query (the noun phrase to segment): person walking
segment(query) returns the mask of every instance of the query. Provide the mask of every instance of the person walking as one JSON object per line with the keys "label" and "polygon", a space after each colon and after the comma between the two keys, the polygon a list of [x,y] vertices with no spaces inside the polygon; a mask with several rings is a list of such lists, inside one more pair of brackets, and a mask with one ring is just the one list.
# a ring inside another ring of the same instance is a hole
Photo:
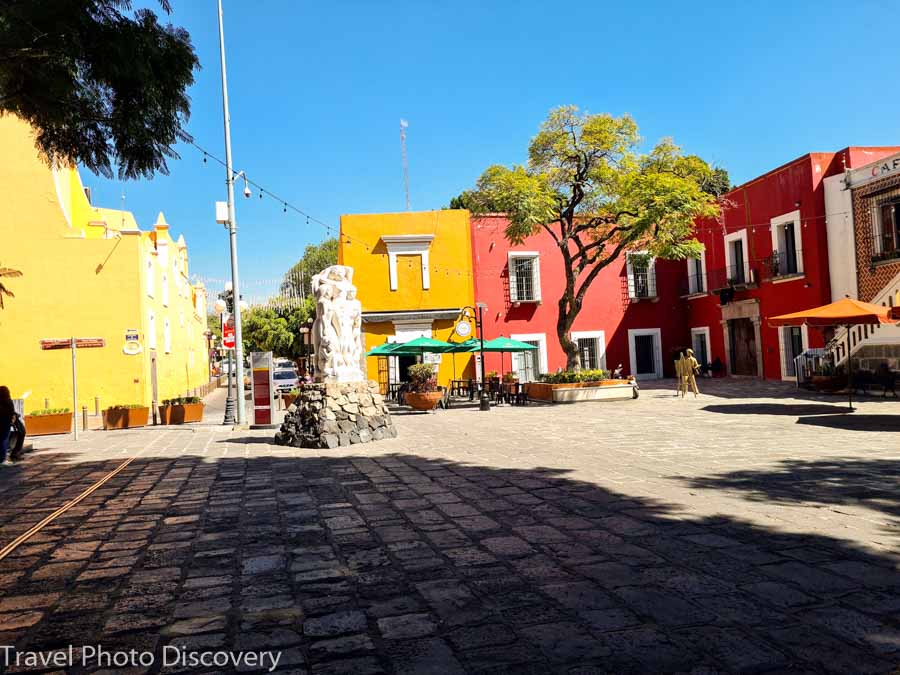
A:
{"label": "person walking", "polygon": [[9,453],[9,445],[11,433],[16,417],[16,412],[14,404],[12,400],[9,388],[5,386],[0,386],[0,464],[6,464]]}

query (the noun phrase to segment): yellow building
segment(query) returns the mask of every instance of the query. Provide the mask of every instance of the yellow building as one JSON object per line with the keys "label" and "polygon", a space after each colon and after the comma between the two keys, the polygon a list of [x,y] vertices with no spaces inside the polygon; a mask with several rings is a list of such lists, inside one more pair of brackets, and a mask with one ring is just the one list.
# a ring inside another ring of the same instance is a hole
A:
{"label": "yellow building", "polygon": [[[433,211],[341,216],[339,263],[355,268],[354,280],[363,309],[363,327],[366,351],[386,342],[406,342],[421,335],[444,341],[459,342],[463,339],[453,333],[463,307],[473,305],[474,289],[469,212],[464,210]],[[416,362],[417,357],[369,357],[367,361],[368,377],[379,381],[384,392],[389,384],[407,380],[407,367]],[[438,364],[438,383],[445,386],[455,377],[460,379],[474,376],[473,357],[468,354],[425,355],[427,360]]]}
{"label": "yellow building", "polygon": [[75,168],[51,168],[38,157],[31,127],[12,116],[0,117],[0,264],[21,271],[22,277],[3,280],[14,295],[0,312],[0,383],[9,386],[14,398],[30,391],[25,412],[45,407],[72,407],[71,353],[67,350],[43,351],[39,342],[44,338],[103,337],[106,347],[77,350],[79,404],[93,410],[96,397],[102,408],[117,404],[143,404],[192,393],[209,382],[205,289],[189,282],[187,249],[183,238],[173,239],[161,212],[151,231],[140,231],[131,212],[93,207]]}

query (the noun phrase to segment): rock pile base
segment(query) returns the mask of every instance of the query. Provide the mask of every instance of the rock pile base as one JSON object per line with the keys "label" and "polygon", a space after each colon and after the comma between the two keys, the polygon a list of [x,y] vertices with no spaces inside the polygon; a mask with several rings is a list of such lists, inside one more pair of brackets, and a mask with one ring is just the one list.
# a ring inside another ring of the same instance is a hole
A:
{"label": "rock pile base", "polygon": [[287,412],[280,430],[275,436],[275,444],[309,448],[332,448],[396,437],[397,433],[392,423],[390,413],[375,381],[354,383],[317,383],[301,385],[299,394]]}

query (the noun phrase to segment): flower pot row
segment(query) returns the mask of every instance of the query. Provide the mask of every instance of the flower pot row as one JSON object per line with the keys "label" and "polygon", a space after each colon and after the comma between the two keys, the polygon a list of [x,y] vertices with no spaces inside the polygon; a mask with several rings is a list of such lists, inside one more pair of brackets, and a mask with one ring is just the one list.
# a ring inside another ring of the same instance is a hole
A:
{"label": "flower pot row", "polygon": [[204,403],[185,403],[181,404],[174,404],[159,407],[161,423],[165,425],[189,423],[198,422],[202,421],[204,407]]}

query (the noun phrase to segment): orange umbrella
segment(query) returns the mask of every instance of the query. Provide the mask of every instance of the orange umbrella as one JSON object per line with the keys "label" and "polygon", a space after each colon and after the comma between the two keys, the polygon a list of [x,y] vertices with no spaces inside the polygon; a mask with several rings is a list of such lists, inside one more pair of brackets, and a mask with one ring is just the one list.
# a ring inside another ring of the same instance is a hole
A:
{"label": "orange umbrella", "polygon": [[[771,326],[790,326],[805,325],[817,327],[840,326],[850,326],[868,324],[894,324],[900,317],[895,318],[890,307],[884,307],[864,302],[847,297],[833,303],[803,311],[768,318]],[[852,366],[850,338],[850,332],[848,329],[847,338],[848,391],[850,411],[853,411],[852,400]]]}
{"label": "orange umbrella", "polygon": [[840,326],[870,324],[885,324],[897,322],[891,316],[891,308],[876,305],[849,298],[845,298],[833,303],[799,312],[771,317],[768,322],[774,326],[806,325],[823,327],[828,326]]}

